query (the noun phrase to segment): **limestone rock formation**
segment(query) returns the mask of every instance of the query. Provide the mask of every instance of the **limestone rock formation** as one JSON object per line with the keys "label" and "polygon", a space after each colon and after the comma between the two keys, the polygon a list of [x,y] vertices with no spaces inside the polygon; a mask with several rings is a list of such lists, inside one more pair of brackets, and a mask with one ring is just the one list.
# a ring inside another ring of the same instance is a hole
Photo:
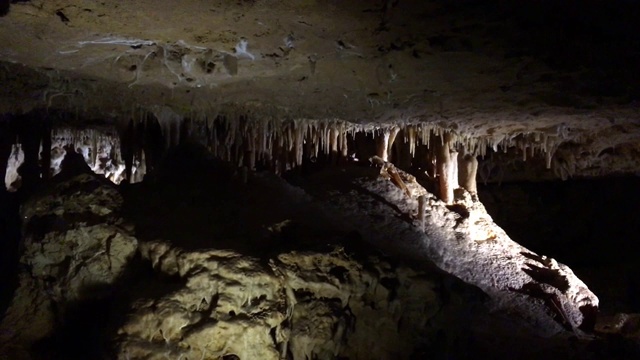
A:
{"label": "limestone rock formation", "polygon": [[[54,186],[24,203],[20,285],[0,327],[0,344],[13,346],[12,357],[23,356],[29,345],[65,330],[67,308],[111,293],[132,263],[141,282],[158,276],[158,293],[138,291],[118,299],[129,320],[109,324],[120,329],[116,355],[122,358],[299,358],[366,357],[369,350],[384,358],[401,358],[421,352],[411,346],[433,316],[433,304],[448,291],[434,290],[428,267],[434,265],[481,289],[489,297],[494,315],[529,324],[535,333],[554,339],[578,335],[581,342],[594,325],[599,299],[565,264],[516,244],[493,221],[479,201],[476,180],[499,184],[504,181],[566,179],[617,174],[640,175],[640,4],[626,0],[541,1],[461,0],[252,0],[248,1],[156,0],[115,1],[33,0],[0,2],[0,180],[20,200],[58,173]],[[304,231],[323,234],[312,240],[293,236],[299,246],[325,242],[327,233],[352,234],[421,271],[338,253],[293,252],[288,240],[269,238],[290,220]],[[219,171],[205,159],[173,158],[180,166],[166,170],[159,166],[175,146],[198,143],[198,151],[225,163],[223,179],[209,176]],[[314,208],[305,192],[253,171],[293,177],[318,173],[331,164],[328,176],[304,189],[326,202]],[[123,200],[114,186],[86,173],[90,169],[117,184],[135,205],[127,208],[137,236],[119,213]],[[441,321],[427,341],[457,347]],[[372,172],[367,159],[382,166],[383,177],[361,178],[355,174]],[[141,240],[143,260],[134,257]],[[133,186],[148,174],[148,184]]]}
{"label": "limestone rock formation", "polygon": [[438,278],[403,266],[396,267],[377,257],[368,257],[358,261],[339,247],[328,253],[303,251],[282,253],[266,263],[231,251],[217,250],[187,251],[163,242],[141,243],[141,252],[157,272],[180,279],[180,287],[159,298],[142,298],[137,301],[118,333],[118,359],[202,358],[207,359],[225,359],[235,357],[241,359],[333,359],[340,356],[355,359],[402,359],[414,354],[426,335],[435,330],[428,324],[442,315],[442,300],[437,288]]}
{"label": "limestone rock formation", "polygon": [[[382,168],[384,176],[356,179],[356,189],[346,194],[334,195],[331,201],[348,216],[359,222],[367,221],[372,225],[367,232],[384,234],[378,245],[407,257],[419,256],[429,259],[442,269],[480,288],[490,296],[495,310],[514,314],[526,320],[540,335],[549,336],[569,330],[581,334],[592,331],[595,324],[599,300],[577,276],[567,266],[547,257],[536,254],[511,240],[505,232],[495,224],[480,202],[462,188],[456,189],[456,200],[450,204],[445,203],[426,191],[413,176],[395,168],[396,180],[386,174],[390,165],[386,163]],[[393,234],[402,234],[402,241],[394,242],[383,238],[392,238]],[[380,196],[384,201],[376,202],[376,206],[362,206]],[[426,201],[418,201],[421,196]]]}
{"label": "limestone rock formation", "polygon": [[65,179],[61,179],[34,196],[23,205],[21,213],[24,221],[20,281],[16,294],[0,325],[0,343],[4,351],[12,352],[11,348],[26,348],[52,334],[65,320],[65,314],[70,308],[83,302],[108,295],[125,271],[128,264],[137,250],[137,241],[121,217],[122,198],[113,184],[91,173],[84,173]]}

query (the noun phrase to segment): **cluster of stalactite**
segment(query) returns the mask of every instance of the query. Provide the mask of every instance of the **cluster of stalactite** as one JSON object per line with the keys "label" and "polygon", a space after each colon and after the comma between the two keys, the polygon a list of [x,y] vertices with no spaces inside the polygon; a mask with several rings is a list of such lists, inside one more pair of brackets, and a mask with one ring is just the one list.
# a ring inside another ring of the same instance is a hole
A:
{"label": "cluster of stalactite", "polygon": [[71,153],[75,156],[83,159],[89,169],[98,174],[102,174],[114,183],[118,183],[123,179],[125,167],[121,152],[120,138],[115,130],[109,128],[81,129],[64,126],[56,127],[56,117],[43,112],[37,112],[19,116],[11,116],[3,115],[0,121],[0,177],[4,182],[7,189],[13,191],[19,188],[30,189],[38,183],[56,175],[63,170],[63,159]]}
{"label": "cluster of stalactite", "polygon": [[48,117],[40,113],[27,116],[18,116],[0,115],[0,179],[5,179],[7,173],[9,161],[13,154],[14,158],[19,150],[21,153],[21,163],[18,171],[20,178],[20,182],[19,187],[27,189],[33,188],[41,179],[48,179],[51,175],[50,171],[51,155],[50,151],[44,152],[40,157],[40,152],[41,146],[45,148],[50,148],[52,139],[51,134],[51,123]]}
{"label": "cluster of stalactite", "polygon": [[116,182],[140,182],[145,174],[154,170],[167,150],[185,141],[197,142],[207,147],[215,157],[231,162],[246,170],[267,169],[280,173],[320,159],[326,163],[342,163],[350,161],[365,161],[374,155],[385,161],[391,161],[401,168],[418,170],[434,183],[435,190],[445,202],[453,202],[453,190],[460,186],[475,194],[479,155],[484,157],[488,150],[520,149],[523,159],[534,156],[545,156],[548,168],[551,164],[551,157],[563,139],[559,131],[493,136],[468,136],[432,123],[355,124],[339,120],[286,119],[245,115],[183,116],[167,107],[156,107],[150,110],[140,109],[132,115],[118,119],[110,131],[101,131],[94,129],[81,130],[52,126],[51,117],[45,113],[34,113],[19,117],[4,117],[0,124],[2,128],[0,166],[5,176],[8,157],[18,148],[25,154],[20,170],[23,187],[56,174],[51,170],[52,152],[57,160],[56,151],[74,151],[82,154],[90,168]]}

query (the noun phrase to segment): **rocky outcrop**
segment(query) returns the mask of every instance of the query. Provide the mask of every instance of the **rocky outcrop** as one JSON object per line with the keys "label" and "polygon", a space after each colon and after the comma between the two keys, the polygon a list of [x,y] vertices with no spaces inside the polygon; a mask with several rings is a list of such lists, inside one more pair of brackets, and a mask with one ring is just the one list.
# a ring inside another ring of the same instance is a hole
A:
{"label": "rocky outcrop", "polygon": [[[445,204],[419,184],[414,177],[396,168],[397,178],[386,175],[389,164],[382,167],[382,176],[375,178],[359,178],[354,181],[355,190],[332,197],[330,201],[355,222],[372,224],[365,230],[365,237],[372,238],[379,236],[378,246],[406,258],[415,257],[432,260],[438,267],[470,284],[477,286],[490,296],[493,309],[520,318],[541,336],[553,336],[569,331],[579,335],[593,331],[599,304],[598,298],[573,272],[569,267],[551,258],[537,254],[513,241],[492,219],[478,200],[461,188],[455,189],[455,200],[450,204]],[[402,234],[402,242],[390,241],[385,238],[394,240]]]}
{"label": "rocky outcrop", "polygon": [[[20,215],[24,218],[20,284],[0,326],[0,356],[15,359],[32,359],[35,351],[44,357],[86,354],[69,350],[61,353],[55,347],[82,347],[81,341],[111,342],[115,352],[108,355],[122,359],[204,358],[209,359],[333,359],[340,356],[355,359],[406,359],[426,348],[443,347],[434,340],[434,333],[457,331],[463,327],[456,313],[471,306],[467,303],[451,306],[450,298],[457,299],[460,293],[442,286],[444,281],[456,281],[438,272],[412,269],[366,250],[351,251],[337,245],[319,250],[277,250],[262,257],[249,256],[233,250],[186,249],[165,241],[138,242],[120,213],[123,200],[117,188],[104,178],[85,172],[76,175],[70,169],[87,167],[81,155],[76,153],[62,164],[62,171],[48,188],[35,195],[23,205]],[[102,316],[77,309],[103,309],[86,305],[97,299],[109,299],[127,318],[121,321],[119,314],[107,320],[109,330],[82,340],[60,336],[61,331],[92,332],[90,323]],[[274,237],[291,237],[282,234],[290,225],[285,222],[269,229]],[[68,320],[79,313],[90,316],[71,327]],[[143,261],[132,260],[139,247]],[[124,273],[133,266],[137,268],[132,276]],[[150,268],[156,281],[146,277]],[[484,298],[480,297],[470,303],[481,304]]]}
{"label": "rocky outcrop", "polygon": [[137,241],[119,214],[123,199],[113,184],[90,173],[75,175],[65,173],[66,181],[58,180],[49,188],[34,196],[23,205],[21,213],[23,220],[23,252],[20,261],[22,268],[19,278],[19,286],[0,326],[0,355],[4,352],[10,358],[17,358],[17,354],[38,341],[50,336],[65,320],[65,314],[69,308],[88,300],[105,297],[124,273],[128,263],[137,251]]}
{"label": "rocky outcrop", "polygon": [[169,277],[180,279],[181,287],[157,298],[141,298],[135,303],[126,323],[119,329],[118,359],[202,358],[207,359],[332,359],[339,357],[354,359],[404,359],[410,356],[434,329],[430,324],[442,316],[442,299],[438,291],[439,277],[392,264],[377,257],[368,257],[358,261],[339,246],[328,252],[288,252],[280,254],[267,262],[225,250],[186,251],[164,242],[141,243],[141,255],[150,261],[155,271]]}

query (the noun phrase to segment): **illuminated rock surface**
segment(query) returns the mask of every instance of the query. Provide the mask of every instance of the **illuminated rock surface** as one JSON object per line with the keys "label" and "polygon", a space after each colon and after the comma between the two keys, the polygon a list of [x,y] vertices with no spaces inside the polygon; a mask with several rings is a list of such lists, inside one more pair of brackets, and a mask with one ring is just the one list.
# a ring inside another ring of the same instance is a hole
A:
{"label": "illuminated rock surface", "polygon": [[104,297],[111,292],[137,250],[137,241],[131,234],[130,228],[126,228],[118,212],[122,205],[122,198],[113,184],[90,173],[63,175],[69,180],[57,182],[48,189],[36,195],[25,204],[21,213],[24,220],[23,253],[20,261],[22,270],[19,274],[19,286],[0,326],[2,333],[1,339],[3,348],[10,353],[13,346],[19,349],[26,348],[50,336],[67,321],[67,312],[73,312],[76,304]]}
{"label": "illuminated rock surface", "polygon": [[164,243],[152,242],[141,245],[142,257],[149,260],[156,271],[181,279],[182,287],[160,298],[138,300],[119,332],[119,358],[139,358],[160,359],[164,357],[217,358],[234,355],[242,359],[279,359],[290,355],[292,359],[320,358],[330,359],[340,356],[355,359],[377,358],[382,359],[407,358],[416,351],[424,336],[435,331],[431,324],[446,315],[438,289],[439,277],[392,265],[375,257],[356,261],[341,248],[325,253],[303,251],[283,253],[266,263],[231,251],[218,250],[186,251]]}

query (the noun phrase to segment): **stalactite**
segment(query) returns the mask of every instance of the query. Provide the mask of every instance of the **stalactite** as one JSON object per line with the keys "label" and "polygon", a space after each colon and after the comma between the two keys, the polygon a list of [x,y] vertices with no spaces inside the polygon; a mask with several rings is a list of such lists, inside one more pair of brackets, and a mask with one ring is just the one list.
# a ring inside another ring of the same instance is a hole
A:
{"label": "stalactite", "polygon": [[416,139],[415,128],[414,126],[409,126],[407,129],[408,139],[410,151],[411,156],[415,156]]}
{"label": "stalactite", "polygon": [[392,147],[389,152],[390,155],[397,167],[404,169],[409,169],[412,165],[413,156],[410,153],[410,146],[408,142],[407,132],[406,129],[402,129],[397,133],[396,139],[400,138],[405,141],[395,141]]}
{"label": "stalactite", "polygon": [[[251,170],[262,164],[276,168],[280,171],[300,166],[305,158],[316,158],[323,153],[334,164],[353,155],[363,159],[375,154],[386,161],[392,160],[403,169],[426,164],[420,159],[415,162],[416,148],[421,145],[428,148],[433,142],[439,161],[437,174],[444,183],[443,189],[450,193],[453,187],[457,186],[456,155],[452,149],[459,148],[465,150],[465,155],[460,162],[460,172],[464,173],[474,166],[465,162],[470,153],[485,156],[489,147],[494,151],[516,149],[521,152],[522,158],[542,155],[546,157],[547,167],[551,166],[551,158],[556,147],[556,135],[542,132],[524,133],[515,133],[507,135],[473,135],[455,134],[441,126],[430,123],[408,121],[389,126],[378,124],[356,124],[334,119],[315,120],[303,119],[283,119],[267,116],[257,118],[242,113],[240,108],[221,116],[216,108],[215,115],[193,114],[186,118],[167,107],[154,107],[150,111],[156,117],[158,131],[164,139],[164,150],[192,138],[206,145],[214,156],[241,166],[246,166]],[[136,138],[133,144],[134,157],[132,161],[141,161],[143,150],[147,169],[152,172],[160,156],[148,138],[154,130],[149,128],[149,115],[141,110],[135,116],[142,120],[135,123]],[[97,163],[97,140],[85,141],[77,134],[69,134],[70,138],[80,141],[77,145],[87,147],[90,151],[93,164]],[[401,144],[394,142],[399,134],[404,140]],[[461,175],[460,182],[469,186],[463,179],[468,175]],[[449,195],[443,193],[441,197],[451,199]],[[448,154],[444,154],[444,148],[448,148]]]}
{"label": "stalactite", "polygon": [[451,147],[452,137],[450,133],[441,132],[439,136],[440,138],[435,150],[436,154],[436,160],[439,179],[440,197],[442,201],[449,204],[453,202],[454,198],[454,189],[457,188],[457,154],[453,156]]}
{"label": "stalactite", "polygon": [[331,124],[330,129],[330,157],[332,164],[336,164],[338,160],[338,144],[339,132],[335,124]]}
{"label": "stalactite", "polygon": [[380,157],[383,161],[388,162],[388,146],[390,135],[389,129],[383,129],[378,137],[376,137],[376,156]]}
{"label": "stalactite", "polygon": [[376,139],[377,147],[377,155],[385,161],[389,161],[389,156],[391,152],[391,147],[392,147],[397,135],[400,128],[396,126],[392,126],[394,127],[382,129],[382,136],[380,136]]}
{"label": "stalactite", "polygon": [[294,147],[295,149],[295,160],[296,166],[301,166],[303,159],[304,141],[305,127],[298,125],[295,131]]}
{"label": "stalactite", "polygon": [[152,111],[158,122],[165,138],[166,149],[176,146],[180,143],[180,139],[182,124],[184,120],[183,116],[176,113],[169,107],[164,106],[162,107],[154,107]]}
{"label": "stalactite", "polygon": [[240,177],[243,184],[247,184],[248,182],[248,178],[249,170],[250,169],[245,166],[240,168]]}
{"label": "stalactite", "polygon": [[461,151],[458,156],[459,182],[461,187],[465,188],[469,192],[472,194],[477,194],[477,181],[476,179],[478,167],[478,161],[476,156],[472,153],[468,153],[464,151]]}
{"label": "stalactite", "polygon": [[341,159],[345,160],[348,156],[348,142],[347,137],[348,133],[346,129],[345,128],[344,124],[341,124],[340,139]]}
{"label": "stalactite", "polygon": [[93,171],[97,168],[99,163],[98,144],[98,136],[96,132],[93,132],[90,141],[91,148],[92,160],[91,164],[89,164]]}
{"label": "stalactite", "polygon": [[136,179],[133,179],[133,182],[137,182],[141,180],[141,176],[143,176],[146,171],[146,159],[143,154],[144,154],[144,147],[146,128],[146,123],[143,117],[137,118],[134,123],[133,146],[133,158],[136,169]]}
{"label": "stalactite", "polygon": [[[477,133],[452,133],[442,124],[404,120],[393,125],[375,123],[357,124],[335,119],[312,120],[308,119],[283,119],[268,115],[257,117],[255,113],[245,112],[241,109],[234,109],[223,116],[218,114],[219,109],[209,112],[192,112],[189,118],[164,105],[147,109],[137,108],[130,112],[134,121],[133,139],[106,145],[102,132],[90,130],[53,130],[51,136],[65,139],[48,143],[49,135],[43,134],[40,168],[42,178],[47,176],[48,149],[70,144],[85,156],[94,171],[106,171],[105,167],[117,168],[122,158],[126,166],[125,173],[128,178],[135,174],[136,178],[145,170],[153,171],[166,150],[188,139],[204,143],[214,156],[253,170],[262,165],[282,171],[300,166],[305,159],[325,156],[334,164],[351,157],[364,159],[376,154],[386,161],[392,160],[397,166],[404,169],[415,168],[424,170],[431,165],[424,155],[422,148],[432,146],[437,158],[437,171],[430,172],[439,179],[444,192],[439,192],[444,201],[453,201],[451,193],[458,183],[471,192],[475,190],[473,173],[478,170],[476,156],[484,156],[490,151],[516,152],[524,161],[536,157],[544,157],[547,168],[554,167],[554,153],[565,139],[563,133],[544,131],[483,134],[480,128]],[[113,148],[113,165],[106,163],[103,147]],[[27,163],[34,162],[28,141],[21,147],[26,151]],[[569,173],[575,164],[568,164],[560,170]],[[459,157],[451,149],[465,149]],[[399,136],[404,140],[399,143],[394,141]],[[116,171],[109,169],[111,175]],[[22,171],[28,168],[24,165]]]}
{"label": "stalactite", "polygon": [[145,155],[145,166],[147,172],[152,172],[159,164],[159,162],[165,147],[164,140],[160,126],[156,118],[147,114],[146,116],[144,128],[144,139],[142,148]]}

